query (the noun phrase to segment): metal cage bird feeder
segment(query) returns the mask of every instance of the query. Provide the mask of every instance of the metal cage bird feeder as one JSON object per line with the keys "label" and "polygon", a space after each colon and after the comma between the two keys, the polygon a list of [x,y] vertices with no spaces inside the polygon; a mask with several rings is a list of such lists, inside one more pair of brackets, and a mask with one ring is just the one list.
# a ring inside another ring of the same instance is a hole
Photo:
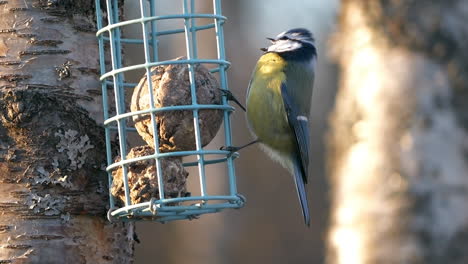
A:
{"label": "metal cage bird feeder", "polygon": [[[225,57],[223,26],[226,19],[221,13],[221,0],[213,0],[213,14],[195,13],[195,0],[182,0],[183,13],[170,15],[158,15],[156,0],[138,0],[141,16],[136,19],[120,21],[121,0],[95,0],[96,7],[101,77],[107,159],[107,170],[109,177],[110,209],[108,215],[109,220],[131,221],[148,219],[161,222],[183,219],[191,219],[201,214],[214,213],[226,208],[241,208],[244,203],[243,197],[237,193],[234,164],[233,163],[238,154],[223,150],[211,150],[203,148],[199,119],[200,109],[215,109],[221,112],[226,147],[231,145],[230,113],[235,109],[227,103],[226,95],[221,96],[221,104],[197,104],[196,65],[205,64],[216,65],[209,71],[218,75],[220,89],[228,91],[226,71],[229,65]],[[190,84],[191,104],[155,107],[152,79],[152,67],[184,64],[188,69]],[[193,131],[196,144],[194,149],[178,151],[161,152],[158,129],[157,116],[168,112],[181,110],[193,112]],[[200,195],[194,196],[170,198],[165,196],[162,162],[165,158],[194,156],[195,161],[183,163],[183,167],[198,166]],[[131,186],[128,175],[130,165],[144,160],[153,162],[157,168],[154,172],[157,183],[158,198],[153,198],[134,204],[131,199]],[[132,126],[132,118],[144,114],[150,115],[155,147],[150,154],[138,157],[128,157],[129,152],[127,144],[130,133],[136,133],[136,129]],[[144,69],[145,73],[150,101],[148,109],[130,112],[125,94],[138,84],[127,82],[125,76],[131,71]],[[175,34],[185,34],[186,58],[177,60],[159,60],[160,49],[159,38]],[[222,163],[226,166],[228,190],[225,195],[208,195],[207,182],[212,178],[207,178],[205,167],[217,163]],[[198,57],[197,46],[197,32],[211,29],[216,35],[217,58],[213,59],[202,59]],[[144,63],[124,66],[122,58],[123,45],[138,45],[144,52]],[[112,172],[117,169],[121,170],[121,178],[124,195],[121,202],[122,206],[118,206],[117,198],[111,193],[111,186],[116,179]],[[142,35],[138,38],[123,38],[122,28],[131,24],[141,25]],[[183,28],[158,31],[158,23],[164,20],[183,21]],[[210,19],[210,23],[197,25],[197,19]],[[110,140],[114,135],[118,138],[117,143]],[[116,159],[117,154],[121,159]]]}

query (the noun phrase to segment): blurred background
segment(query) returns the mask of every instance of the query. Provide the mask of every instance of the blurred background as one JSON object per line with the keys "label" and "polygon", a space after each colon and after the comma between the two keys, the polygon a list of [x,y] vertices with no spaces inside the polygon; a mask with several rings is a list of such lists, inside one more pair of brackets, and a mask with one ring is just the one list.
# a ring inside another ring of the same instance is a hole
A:
{"label": "blurred background", "polygon": [[[309,229],[304,225],[293,181],[288,172],[270,159],[256,145],[243,150],[235,163],[239,192],[247,198],[246,206],[239,210],[227,210],[217,214],[205,215],[195,221],[177,221],[164,224],[146,222],[137,224],[137,233],[141,243],[136,246],[136,264],[155,263],[155,256],[159,263],[190,263],[194,264],[245,263],[324,263],[325,249],[330,205],[327,180],[325,170],[325,135],[329,113],[332,109],[337,85],[337,69],[328,57],[329,39],[334,30],[338,7],[338,0],[268,0],[260,1],[238,0],[234,1],[223,1],[223,14],[229,18],[224,27],[227,58],[231,63],[228,73],[229,88],[241,102],[245,102],[245,95],[252,70],[261,54],[260,48],[265,47],[269,44],[265,37],[273,37],[285,30],[296,27],[309,28],[315,35],[319,56],[311,112],[311,159],[308,192],[312,221]],[[160,60],[171,59],[185,54],[185,43],[183,34],[160,38]],[[253,140],[246,125],[245,115],[240,108],[232,116],[233,140],[236,146]],[[216,52],[214,29],[198,33],[199,58],[215,58]],[[223,167],[209,166],[207,173],[210,195],[226,187]],[[158,1],[158,15],[182,13],[181,1]],[[124,48],[128,65],[144,62],[142,47],[130,46]],[[126,1],[125,10],[126,20],[141,16],[137,1]],[[159,29],[183,28],[182,21],[158,21]],[[198,13],[212,13],[212,1],[196,1]],[[124,29],[124,35],[134,37],[141,37],[141,26],[131,26]],[[194,170],[188,186],[190,191],[198,189],[196,174]],[[218,137],[206,148],[219,148],[223,143],[220,130]],[[144,72],[138,72],[126,77],[128,81],[137,82]],[[206,24],[212,21],[198,19],[197,24]]]}

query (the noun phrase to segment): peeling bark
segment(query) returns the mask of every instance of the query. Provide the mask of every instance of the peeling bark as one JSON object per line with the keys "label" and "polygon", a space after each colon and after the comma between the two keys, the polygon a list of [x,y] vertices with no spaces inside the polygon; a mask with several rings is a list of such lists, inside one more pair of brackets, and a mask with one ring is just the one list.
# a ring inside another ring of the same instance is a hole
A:
{"label": "peeling bark", "polygon": [[[43,0],[37,1],[10,0],[1,5],[0,12],[0,64],[0,89],[11,88],[19,89],[40,90],[44,92],[58,92],[76,99],[82,107],[89,111],[92,117],[99,122],[102,122],[101,98],[95,94],[100,95],[98,49],[96,43],[94,20],[94,1],[47,1]],[[60,75],[66,67],[67,76]]]}
{"label": "peeling bark", "polygon": [[333,198],[333,215],[329,241],[330,248],[328,258],[330,263],[467,263],[468,255],[465,249],[468,245],[468,212],[465,207],[468,202],[468,103],[468,52],[464,47],[468,38],[466,19],[468,15],[468,2],[459,0],[443,1],[432,1],[430,5],[425,1],[368,1],[348,0],[343,2],[340,20],[340,31],[337,37],[337,56],[343,72],[335,109],[332,119],[332,131],[329,136],[330,150],[330,170],[332,174]]}
{"label": "peeling bark", "polygon": [[28,1],[10,0],[0,2],[0,249],[0,263],[132,263],[134,238],[134,224],[110,223],[105,219],[108,205],[108,194],[107,177],[103,169],[105,165],[105,148],[103,128],[97,124],[102,121],[100,86],[98,79],[98,53],[94,22],[94,1]]}

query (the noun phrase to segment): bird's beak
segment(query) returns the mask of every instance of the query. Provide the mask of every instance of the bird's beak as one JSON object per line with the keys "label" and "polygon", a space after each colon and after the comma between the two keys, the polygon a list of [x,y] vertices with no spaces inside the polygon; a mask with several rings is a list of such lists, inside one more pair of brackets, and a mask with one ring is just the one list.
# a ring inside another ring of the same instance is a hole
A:
{"label": "bird's beak", "polygon": [[[270,40],[273,44],[276,40],[276,39],[267,37],[266,39]],[[267,52],[268,50],[268,48],[260,48],[260,50],[263,50],[261,51]]]}
{"label": "bird's beak", "polygon": [[[277,41],[276,39],[267,37],[266,39],[270,40],[273,44],[276,40]],[[261,48],[259,49],[265,52],[269,51],[268,50],[268,48]]]}

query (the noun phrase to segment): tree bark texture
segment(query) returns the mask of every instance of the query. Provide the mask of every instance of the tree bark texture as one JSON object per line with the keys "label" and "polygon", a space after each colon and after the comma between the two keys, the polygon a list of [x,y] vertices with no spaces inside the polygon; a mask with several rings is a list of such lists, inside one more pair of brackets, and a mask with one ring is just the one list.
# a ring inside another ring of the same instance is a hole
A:
{"label": "tree bark texture", "polygon": [[468,16],[468,2],[460,0],[440,1],[375,1],[343,0],[341,9],[339,31],[333,40],[342,72],[335,110],[331,119],[331,131],[329,135],[331,180],[333,188],[333,213],[329,241],[328,263],[468,263],[468,149],[468,51],[465,47],[468,39],[468,28],[465,21]]}
{"label": "tree bark texture", "polygon": [[100,86],[98,79],[98,52],[94,21],[94,1],[30,1],[10,0],[0,2],[0,263],[132,263],[134,236],[133,224],[109,223],[105,219],[108,203],[107,176],[103,169],[106,164],[103,128],[96,123],[102,121]]}

